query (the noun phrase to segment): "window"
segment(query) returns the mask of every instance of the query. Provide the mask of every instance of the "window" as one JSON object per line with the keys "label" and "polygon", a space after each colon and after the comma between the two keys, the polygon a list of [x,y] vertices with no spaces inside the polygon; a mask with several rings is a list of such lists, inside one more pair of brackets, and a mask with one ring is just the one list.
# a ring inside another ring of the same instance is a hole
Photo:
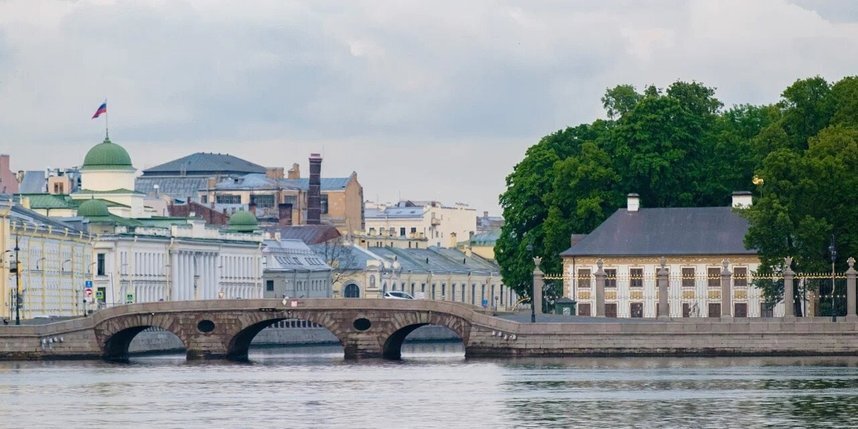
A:
{"label": "window", "polygon": [[695,287],[695,270],[692,266],[691,268],[682,268],[681,272],[682,274],[682,282],[681,280],[682,287]]}
{"label": "window", "polygon": [[721,309],[721,304],[719,303],[709,303],[708,306],[708,317],[713,318],[715,318],[720,317]]}
{"label": "window", "polygon": [[617,316],[617,304],[615,303],[605,303],[605,317],[612,318],[616,318]]}
{"label": "window", "polygon": [[708,268],[707,272],[708,282],[709,287],[720,287],[720,268]]}
{"label": "window", "polygon": [[734,317],[738,317],[736,318],[743,317],[741,318],[747,317],[747,303],[734,303]]}
{"label": "window", "polygon": [[203,204],[207,204],[208,202],[208,195],[202,195],[201,198],[201,203]]}
{"label": "window", "polygon": [[274,281],[272,280],[266,280],[266,291],[272,292],[273,290],[274,292]]}
{"label": "window", "polygon": [[417,233],[417,228],[415,227],[411,227],[410,229],[410,233],[415,234]]}
{"label": "window", "polygon": [[404,227],[400,227],[400,236],[404,237],[405,235],[406,237],[406,228]]}
{"label": "window", "polygon": [[444,300],[446,299],[446,284],[444,283],[442,283],[441,288],[441,299]]}
{"label": "window", "polygon": [[431,286],[431,299],[434,300],[436,299],[436,284],[433,283]]}
{"label": "window", "polygon": [[578,276],[579,288],[591,288],[591,269],[578,269]]}
{"label": "window", "polygon": [[250,200],[251,204],[255,204],[259,208],[274,208],[274,195],[251,195]]}
{"label": "window", "polygon": [[471,295],[471,304],[476,305],[476,284],[472,284]]}
{"label": "window", "polygon": [[241,204],[241,199],[240,195],[216,195],[216,204]]}
{"label": "window", "polygon": [[643,268],[634,268],[630,270],[630,287],[643,287]]}
{"label": "window", "polygon": [[643,316],[643,303],[637,302],[632,302],[634,303],[630,303],[630,312],[631,318],[642,318]]}
{"label": "window", "polygon": [[327,214],[328,212],[329,204],[328,200],[328,196],[327,194],[323,194],[320,196],[320,200],[321,214]]}
{"label": "window", "polygon": [[616,271],[616,269],[605,269],[606,276],[605,285],[606,288],[616,288],[617,285],[616,280],[617,276]]}
{"label": "window", "polygon": [[350,284],[345,287],[343,294],[344,298],[359,298],[360,296],[360,291],[358,286],[354,284]]}
{"label": "window", "polygon": [[583,303],[578,305],[577,312],[578,316],[590,316],[591,314],[591,305],[588,303]]}
{"label": "window", "polygon": [[738,287],[743,287],[748,286],[747,271],[747,267],[734,267],[734,285]]}
{"label": "window", "polygon": [[690,304],[686,302],[687,303],[682,303],[682,318],[686,318],[690,317],[691,309],[691,308]]}
{"label": "window", "polygon": [[451,285],[451,297],[452,301],[456,302],[456,285],[455,283]]}
{"label": "window", "polygon": [[97,256],[97,270],[96,274],[99,276],[105,276],[106,274],[105,259],[105,254],[103,253],[98,253]]}

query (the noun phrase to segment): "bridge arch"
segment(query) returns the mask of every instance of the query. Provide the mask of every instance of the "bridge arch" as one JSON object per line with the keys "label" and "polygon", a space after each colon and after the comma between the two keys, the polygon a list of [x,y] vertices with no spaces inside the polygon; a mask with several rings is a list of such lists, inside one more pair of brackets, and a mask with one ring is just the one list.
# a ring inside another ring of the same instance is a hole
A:
{"label": "bridge arch", "polygon": [[108,361],[121,362],[129,362],[129,348],[134,338],[141,332],[150,328],[159,328],[176,336],[181,342],[184,348],[188,348],[188,339],[171,328],[169,324],[163,323],[152,316],[135,315],[127,317],[112,318],[108,323],[102,323],[95,328],[103,359]]}
{"label": "bridge arch", "polygon": [[250,347],[253,340],[263,329],[277,322],[285,320],[304,320],[318,325],[326,329],[335,336],[342,346],[345,344],[344,340],[334,324],[330,323],[330,320],[316,313],[301,313],[297,314],[291,314],[286,317],[281,316],[275,317],[266,317],[260,316],[255,320],[251,321],[245,326],[233,335],[228,342],[226,357],[228,360],[239,361],[247,361]]}
{"label": "bridge arch", "polygon": [[405,313],[401,320],[394,328],[392,333],[387,336],[383,343],[382,350],[382,358],[390,360],[397,360],[401,359],[401,351],[403,342],[409,334],[418,328],[429,325],[435,325],[445,327],[457,335],[462,341],[465,346],[467,346],[471,328],[471,324],[468,320],[453,314],[433,312],[422,312],[418,313]]}

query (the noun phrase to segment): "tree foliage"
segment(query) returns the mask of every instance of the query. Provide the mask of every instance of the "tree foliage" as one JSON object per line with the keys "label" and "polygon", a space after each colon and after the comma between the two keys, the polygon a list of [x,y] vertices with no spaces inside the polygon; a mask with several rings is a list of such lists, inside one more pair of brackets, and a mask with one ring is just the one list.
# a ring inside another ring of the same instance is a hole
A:
{"label": "tree foliage", "polygon": [[[569,248],[571,234],[587,234],[623,205],[627,193],[639,193],[643,205],[651,207],[723,206],[729,203],[731,191],[751,189],[755,194],[754,207],[743,211],[751,226],[745,244],[759,250],[763,270],[775,270],[787,255],[794,256],[796,263],[810,271],[824,266],[829,238],[834,232],[843,260],[858,249],[858,202],[856,198],[858,163],[858,77],[847,77],[832,85],[820,77],[799,80],[785,89],[779,102],[764,106],[740,105],[725,109],[715,95],[715,89],[698,82],[675,82],[663,90],[649,85],[641,93],[629,84],[607,89],[601,101],[609,119],[560,130],[541,139],[507,177],[507,189],[500,197],[505,223],[495,249],[505,283],[524,295],[529,295],[533,267],[532,256],[543,256],[542,271],[559,274],[563,266],[559,254]],[[751,185],[755,175],[763,179],[763,186]],[[775,296],[781,292],[773,285],[766,295]]]}

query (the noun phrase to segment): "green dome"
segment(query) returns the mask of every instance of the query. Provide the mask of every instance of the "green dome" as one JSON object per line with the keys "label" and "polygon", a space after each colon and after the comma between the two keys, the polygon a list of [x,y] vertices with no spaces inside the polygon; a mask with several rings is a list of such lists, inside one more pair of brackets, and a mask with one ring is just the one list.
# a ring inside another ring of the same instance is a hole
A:
{"label": "green dome", "polygon": [[84,202],[78,207],[78,216],[89,217],[102,217],[110,215],[108,208],[105,202],[101,200],[96,199],[92,199]]}
{"label": "green dome", "polygon": [[239,211],[230,216],[228,223],[230,229],[237,231],[245,231],[252,232],[259,225],[255,215],[246,211]]}
{"label": "green dome", "polygon": [[130,157],[126,150],[120,146],[111,142],[108,137],[103,142],[91,148],[86,154],[82,168],[87,169],[126,169],[133,168]]}

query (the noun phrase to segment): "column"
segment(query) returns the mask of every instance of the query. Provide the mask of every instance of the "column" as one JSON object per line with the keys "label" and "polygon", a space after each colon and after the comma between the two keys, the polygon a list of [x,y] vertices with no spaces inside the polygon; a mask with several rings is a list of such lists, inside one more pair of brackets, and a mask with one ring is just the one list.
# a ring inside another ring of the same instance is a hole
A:
{"label": "column", "polygon": [[174,301],[178,299],[178,287],[179,263],[178,264],[179,258],[178,254],[174,251],[170,256],[171,260],[170,273],[171,285],[170,283],[169,299]]}
{"label": "column", "polygon": [[846,319],[854,321],[858,316],[856,313],[856,275],[858,272],[854,269],[855,259],[851,256],[847,261],[849,267],[845,274],[847,279],[846,283],[847,285],[847,308]]}
{"label": "column", "polygon": [[595,274],[594,273],[595,279],[594,304],[595,308],[594,317],[605,317],[605,284],[607,275],[603,268],[604,261],[600,258],[597,262],[597,270]]}
{"label": "column", "polygon": [[[542,309],[542,305],[543,301],[542,296],[544,281],[544,273],[540,270],[541,257],[534,257],[533,285],[532,296],[532,304],[534,308],[534,314],[543,314]],[[491,296],[489,299],[493,299]]]}
{"label": "column", "polygon": [[721,289],[721,318],[732,318],[732,298],[731,277],[732,273],[728,270],[729,261],[725,259],[722,262],[722,267],[720,279]]}
{"label": "column", "polygon": [[669,278],[668,271],[666,268],[666,261],[663,256],[659,261],[660,265],[657,271],[658,302],[658,312],[657,317],[660,319],[669,319],[668,292],[668,288]]}
{"label": "column", "polygon": [[795,317],[795,313],[794,285],[794,273],[791,268],[792,257],[785,257],[785,268],[783,273],[784,281],[784,318],[790,318]]}

